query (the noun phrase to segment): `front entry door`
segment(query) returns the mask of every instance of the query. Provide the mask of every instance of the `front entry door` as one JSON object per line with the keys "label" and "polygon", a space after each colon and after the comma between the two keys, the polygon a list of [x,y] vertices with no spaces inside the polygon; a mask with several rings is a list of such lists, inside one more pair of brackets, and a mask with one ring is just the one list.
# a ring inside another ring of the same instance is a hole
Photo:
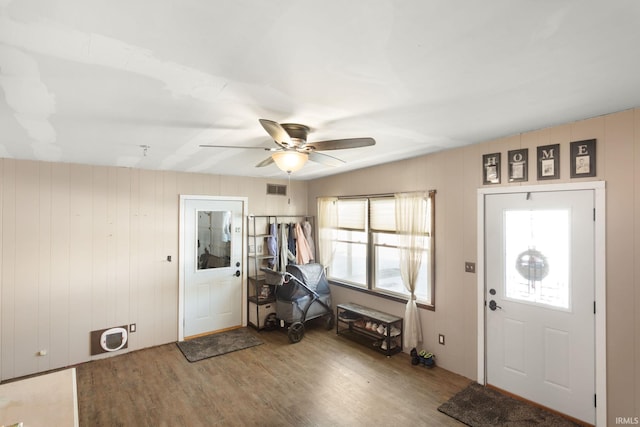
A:
{"label": "front entry door", "polygon": [[223,200],[199,198],[187,198],[183,203],[184,275],[184,334],[186,338],[240,326],[242,321],[242,260],[243,200]]}
{"label": "front entry door", "polygon": [[500,194],[486,195],[485,224],[486,383],[588,423],[595,424],[594,397],[595,393],[594,236],[594,192],[590,190]]}

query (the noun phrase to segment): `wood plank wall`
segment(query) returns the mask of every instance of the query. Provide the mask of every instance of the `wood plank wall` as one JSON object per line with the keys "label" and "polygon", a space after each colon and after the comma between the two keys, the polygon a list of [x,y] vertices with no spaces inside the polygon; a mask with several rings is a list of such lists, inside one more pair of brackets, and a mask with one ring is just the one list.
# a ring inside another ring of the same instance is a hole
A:
{"label": "wood plank wall", "polygon": [[[89,334],[91,330],[136,323],[138,331],[130,336],[129,351],[175,341],[178,333],[178,258],[179,195],[244,196],[249,198],[249,212],[257,214],[306,214],[307,183],[292,180],[291,205],[285,196],[266,196],[266,183],[288,184],[288,180],[238,177],[110,167],[0,159],[0,381],[89,361]],[[173,262],[166,261],[167,255],[172,255]],[[37,355],[43,349],[47,355]]]}
{"label": "wood plank wall", "polygon": [[[469,146],[310,181],[309,187],[309,208],[315,209],[315,197],[436,189],[436,311],[420,310],[425,347],[437,353],[439,366],[469,378],[477,378],[477,277],[464,271],[464,261],[476,261],[477,229],[476,197],[478,188],[482,187],[482,154],[502,152],[502,186],[518,186],[523,184],[507,182],[507,155],[509,150],[529,148],[529,180],[522,185],[541,185],[594,180],[606,181],[606,268],[607,346],[596,351],[607,356],[608,422],[615,425],[615,418],[640,414],[640,263],[637,258],[640,251],[640,107],[624,111],[506,137]],[[597,176],[593,178],[570,178],[570,142],[597,138]],[[560,143],[560,177],[556,180],[542,181],[537,179],[536,164],[536,147]],[[332,291],[333,303],[354,301],[398,315],[404,315],[404,304],[385,301],[343,288]],[[446,334],[446,346],[438,345],[438,334]]]}

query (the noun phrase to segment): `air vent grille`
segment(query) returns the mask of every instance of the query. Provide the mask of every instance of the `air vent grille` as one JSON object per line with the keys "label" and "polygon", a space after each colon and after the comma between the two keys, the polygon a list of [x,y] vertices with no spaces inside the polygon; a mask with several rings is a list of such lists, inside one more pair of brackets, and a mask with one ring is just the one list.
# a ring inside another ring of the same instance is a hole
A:
{"label": "air vent grille", "polygon": [[287,185],[273,184],[267,184],[267,189],[266,194],[269,195],[275,195],[286,196],[287,194]]}

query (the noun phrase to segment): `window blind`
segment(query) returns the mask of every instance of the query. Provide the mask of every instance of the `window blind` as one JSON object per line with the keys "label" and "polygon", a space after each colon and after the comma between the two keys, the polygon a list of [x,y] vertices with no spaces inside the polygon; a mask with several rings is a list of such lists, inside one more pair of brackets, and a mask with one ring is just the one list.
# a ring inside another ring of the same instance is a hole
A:
{"label": "window blind", "polygon": [[396,230],[395,215],[395,199],[392,197],[385,197],[383,198],[374,198],[370,199],[370,228],[374,231],[390,231],[392,232]]}
{"label": "window blind", "polygon": [[364,231],[366,226],[366,207],[367,203],[366,199],[346,199],[346,200],[337,200],[338,222],[338,228],[362,231]]}

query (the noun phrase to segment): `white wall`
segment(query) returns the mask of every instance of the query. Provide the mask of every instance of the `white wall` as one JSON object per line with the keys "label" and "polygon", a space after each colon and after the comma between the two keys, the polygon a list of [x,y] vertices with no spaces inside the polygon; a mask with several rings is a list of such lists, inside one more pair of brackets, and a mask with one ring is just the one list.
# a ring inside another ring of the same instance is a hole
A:
{"label": "white wall", "polygon": [[[266,183],[287,184],[286,180],[276,180],[52,163],[0,159],[0,379],[7,379],[89,361],[89,331],[136,322],[138,331],[131,334],[128,351],[175,341],[178,333],[178,235],[180,194],[246,196],[249,200],[249,212],[257,214],[306,214],[307,183],[292,181],[291,205],[284,196],[266,196]],[[46,350],[46,356],[36,355],[41,350]],[[165,259],[172,255],[172,263]]]}

